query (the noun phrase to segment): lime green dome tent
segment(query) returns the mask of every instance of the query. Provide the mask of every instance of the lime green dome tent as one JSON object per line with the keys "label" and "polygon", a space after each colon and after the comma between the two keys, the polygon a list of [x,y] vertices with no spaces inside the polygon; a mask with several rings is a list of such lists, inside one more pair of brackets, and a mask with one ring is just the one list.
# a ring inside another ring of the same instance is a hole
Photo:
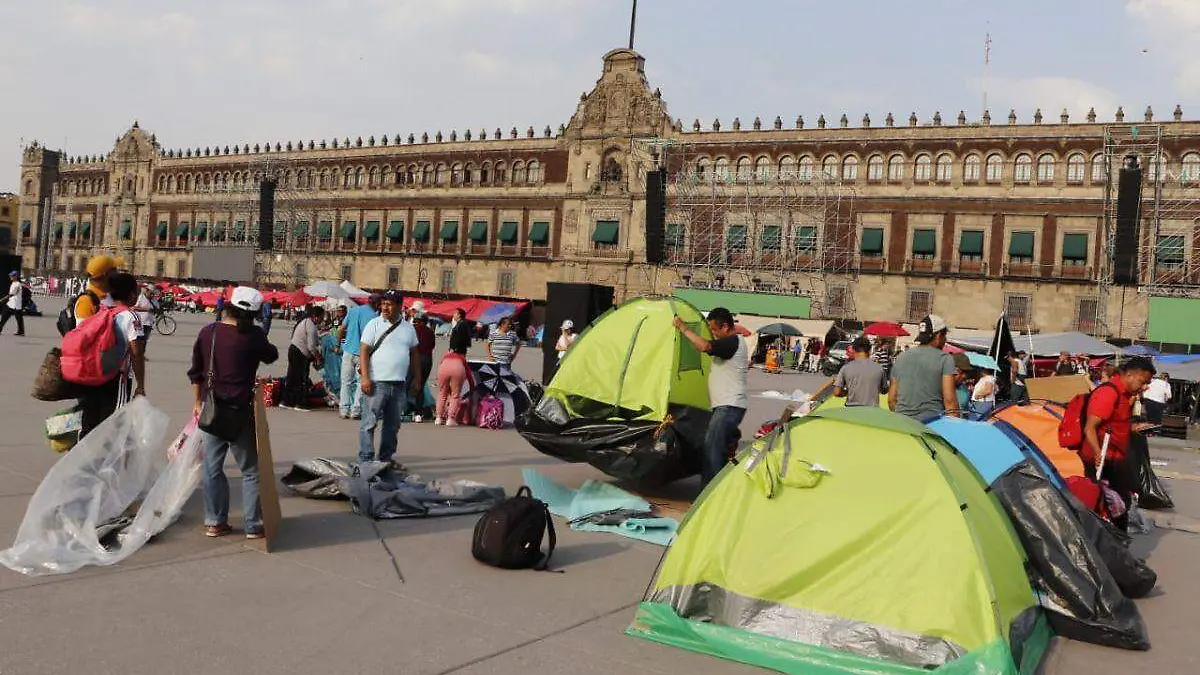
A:
{"label": "lime green dome tent", "polygon": [[635,298],[625,302],[598,318],[582,333],[566,355],[540,402],[517,420],[518,431],[540,452],[571,462],[587,462],[614,477],[646,483],[663,483],[697,472],[698,456],[710,411],[706,381],[711,367],[709,356],[700,352],[672,325],[676,314],[701,336],[711,337],[703,316],[693,305],[678,299]]}
{"label": "lime green dome tent", "polygon": [[966,460],[924,426],[884,410],[868,408],[818,410],[757,442],[714,480],[693,507],[663,561],[628,632],[639,637],[795,675],[868,675],[934,673],[945,675],[1030,675],[1040,662],[1051,634],[1025,572],[1023,551],[1009,521]]}

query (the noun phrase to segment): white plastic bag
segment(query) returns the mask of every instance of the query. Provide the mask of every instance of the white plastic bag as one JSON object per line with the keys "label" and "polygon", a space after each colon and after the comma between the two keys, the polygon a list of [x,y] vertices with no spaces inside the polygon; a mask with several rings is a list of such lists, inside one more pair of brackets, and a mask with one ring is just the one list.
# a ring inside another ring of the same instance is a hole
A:
{"label": "white plastic bag", "polygon": [[[115,412],[53,466],[32,497],[12,548],[0,552],[0,563],[22,574],[35,575],[69,573],[87,565],[112,565],[128,557],[175,520],[201,478],[200,441],[193,420],[170,446],[176,457],[168,462],[163,442],[169,417],[141,396]],[[107,549],[100,541],[109,529],[103,524],[121,516],[139,499],[143,499],[133,520]]]}

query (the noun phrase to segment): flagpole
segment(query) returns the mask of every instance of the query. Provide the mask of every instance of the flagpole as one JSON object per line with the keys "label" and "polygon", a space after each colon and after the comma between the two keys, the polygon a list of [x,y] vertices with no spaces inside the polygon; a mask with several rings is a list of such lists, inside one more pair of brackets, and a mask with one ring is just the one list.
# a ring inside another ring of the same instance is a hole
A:
{"label": "flagpole", "polygon": [[992,41],[990,36],[990,32],[985,34],[982,90],[982,103],[981,120],[983,115],[987,114],[988,108],[988,94],[987,90],[988,82],[988,72],[990,64],[990,53]]}

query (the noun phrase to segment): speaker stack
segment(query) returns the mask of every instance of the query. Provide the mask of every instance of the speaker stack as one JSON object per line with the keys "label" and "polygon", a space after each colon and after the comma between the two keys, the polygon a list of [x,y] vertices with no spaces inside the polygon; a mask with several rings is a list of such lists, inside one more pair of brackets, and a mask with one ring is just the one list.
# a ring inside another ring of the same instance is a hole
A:
{"label": "speaker stack", "polygon": [[594,320],[613,306],[614,296],[614,287],[593,284],[571,283],[555,283],[547,283],[547,304],[545,314],[545,326],[543,336],[543,383],[548,385],[557,370],[558,353],[555,348],[563,321],[570,319],[574,324],[576,332],[581,332]]}
{"label": "speaker stack", "polygon": [[263,178],[260,183],[258,250],[269,251],[274,247],[275,195],[277,183],[275,178]]}
{"label": "speaker stack", "polygon": [[667,174],[665,169],[658,169],[653,171],[649,171],[646,176],[646,222],[645,233],[647,262],[653,264],[660,264],[666,261],[665,247],[666,193]]}
{"label": "speaker stack", "polygon": [[1118,284],[1138,284],[1138,240],[1143,172],[1135,155],[1126,156],[1119,174],[1117,201],[1117,215],[1115,243],[1113,254],[1113,281]]}

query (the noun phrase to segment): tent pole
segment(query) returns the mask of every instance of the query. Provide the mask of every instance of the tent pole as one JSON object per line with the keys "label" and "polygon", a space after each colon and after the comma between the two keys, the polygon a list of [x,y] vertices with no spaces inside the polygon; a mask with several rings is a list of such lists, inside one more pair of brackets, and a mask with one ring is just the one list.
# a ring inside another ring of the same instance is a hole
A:
{"label": "tent pole", "polygon": [[644,316],[639,321],[633,332],[622,366],[616,398],[614,402],[614,416],[619,413],[621,400],[623,395],[623,389],[631,356],[634,349],[641,329],[646,319]]}

